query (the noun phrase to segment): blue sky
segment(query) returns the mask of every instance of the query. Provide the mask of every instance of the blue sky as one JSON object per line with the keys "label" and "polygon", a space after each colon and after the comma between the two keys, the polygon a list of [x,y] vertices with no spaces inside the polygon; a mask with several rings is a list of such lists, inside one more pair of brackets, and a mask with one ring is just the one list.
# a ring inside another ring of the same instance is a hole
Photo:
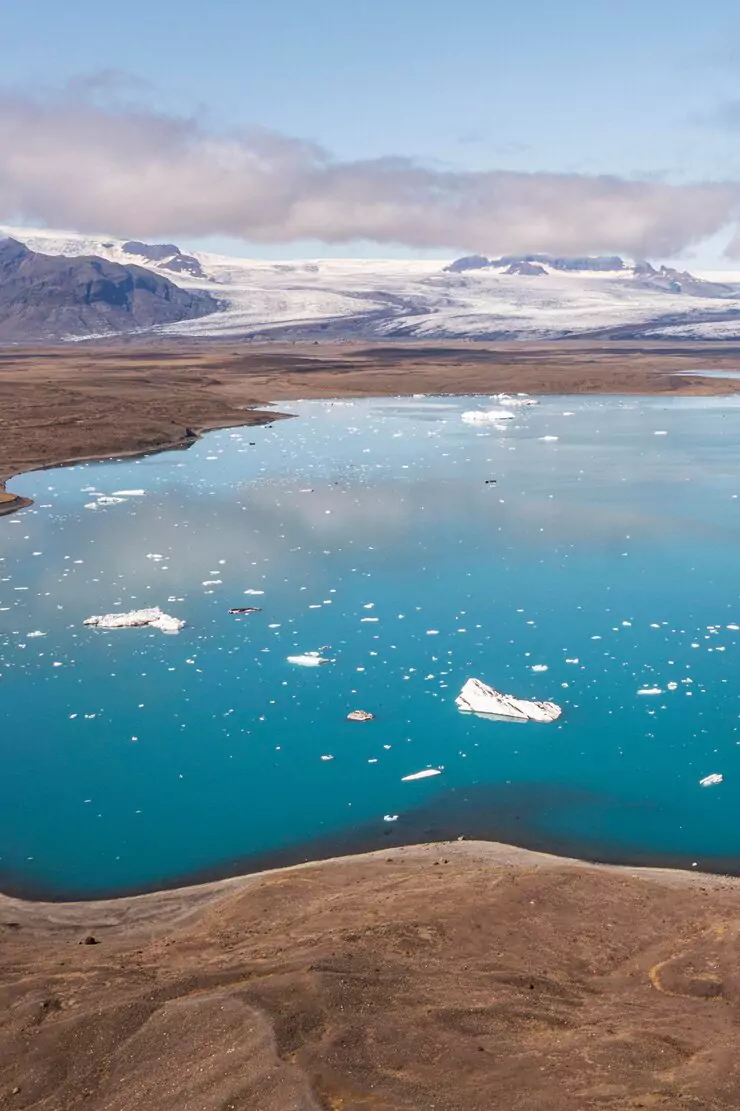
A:
{"label": "blue sky", "polygon": [[[542,171],[646,177],[670,182],[740,180],[740,112],[732,119],[732,103],[740,98],[740,6],[724,0],[703,8],[688,0],[560,0],[505,0],[273,0],[269,3],[231,0],[130,0],[119,6],[98,0],[25,0],[0,6],[3,85],[21,89],[52,87],[98,70],[119,70],[144,83],[131,96],[169,114],[195,114],[214,129],[257,125],[326,146],[337,158],[352,160],[393,155],[410,156],[442,169]],[[257,248],[260,254],[329,253],[306,243]],[[360,243],[329,248],[332,254],[392,252]],[[714,247],[701,250],[708,260]]]}

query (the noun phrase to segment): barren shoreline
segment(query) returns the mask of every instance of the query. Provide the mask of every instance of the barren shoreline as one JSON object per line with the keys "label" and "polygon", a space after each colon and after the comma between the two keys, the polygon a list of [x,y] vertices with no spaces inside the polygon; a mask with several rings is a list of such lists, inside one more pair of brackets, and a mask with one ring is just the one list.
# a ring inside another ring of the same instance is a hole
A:
{"label": "barren shoreline", "polygon": [[622,1111],[663,1106],[674,1111],[732,1111],[740,1098],[740,989],[736,969],[740,881],[662,870],[595,866],[492,843],[453,842],[390,850],[117,901],[37,905],[0,896],[0,956],[4,1007],[0,1010],[0,1107],[181,1111],[427,1111],[509,1111]]}

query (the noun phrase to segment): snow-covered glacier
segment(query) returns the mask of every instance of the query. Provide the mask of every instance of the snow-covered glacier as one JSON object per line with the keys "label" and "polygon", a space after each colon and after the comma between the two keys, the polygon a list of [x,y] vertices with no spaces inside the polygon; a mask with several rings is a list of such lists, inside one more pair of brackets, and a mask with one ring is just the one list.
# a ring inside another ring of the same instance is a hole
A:
{"label": "snow-covered glacier", "polygon": [[118,262],[136,263],[162,273],[182,287],[207,290],[226,306],[223,310],[201,318],[156,328],[160,334],[188,337],[275,339],[469,339],[653,338],[740,339],[740,273],[722,274],[722,295],[716,293],[717,286],[689,276],[691,292],[649,267],[654,284],[644,280],[646,263],[605,269],[563,269],[558,262],[516,265],[495,263],[468,269],[449,269],[450,260],[334,259],[284,261],[245,259],[205,252],[184,253],[172,244],[157,245],[43,229],[0,228],[0,236],[7,234],[45,254],[96,255]]}

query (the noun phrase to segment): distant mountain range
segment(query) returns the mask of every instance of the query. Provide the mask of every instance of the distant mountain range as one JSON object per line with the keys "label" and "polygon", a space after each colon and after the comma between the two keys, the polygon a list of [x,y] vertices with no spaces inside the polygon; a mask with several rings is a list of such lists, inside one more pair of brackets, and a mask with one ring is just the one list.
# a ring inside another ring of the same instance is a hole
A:
{"label": "distant mountain range", "polygon": [[0,239],[0,342],[32,342],[124,333],[201,317],[218,309],[220,303],[209,293],[184,289],[162,276],[136,265],[126,266],[95,256],[66,257],[35,252],[15,238]]}
{"label": "distant mountain range", "polygon": [[[0,228],[16,242],[0,247],[0,342],[24,342],[146,330],[173,336],[299,341],[479,339],[490,340],[586,338],[740,339],[740,274],[700,275],[614,256],[572,257],[537,253],[489,258],[480,254],[455,260],[337,259],[285,261],[244,259],[204,252],[185,253],[175,244],[99,238],[41,229]],[[19,262],[18,253],[24,243],[27,250]]]}

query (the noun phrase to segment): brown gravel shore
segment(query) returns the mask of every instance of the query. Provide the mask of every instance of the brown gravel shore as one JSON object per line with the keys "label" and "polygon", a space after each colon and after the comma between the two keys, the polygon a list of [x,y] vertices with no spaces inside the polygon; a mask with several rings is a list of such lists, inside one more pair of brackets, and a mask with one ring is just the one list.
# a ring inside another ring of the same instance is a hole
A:
{"label": "brown gravel shore", "polygon": [[0,898],[0,1108],[110,1111],[431,1111],[568,1111],[663,1108],[667,1111],[715,1111],[740,1107],[739,881],[675,872],[590,866],[496,844],[453,842],[383,852],[108,903],[38,904]]}
{"label": "brown gravel shore", "polygon": [[[677,376],[693,369],[740,369],[740,345],[616,343],[482,344],[458,341],[437,345],[410,343],[392,346],[351,344],[303,345],[215,343],[79,344],[37,351],[11,348],[0,351],[0,482],[27,470],[83,459],[112,457],[185,445],[200,431],[231,425],[263,422],[269,418],[252,407],[304,398],[395,395],[415,393],[469,394],[519,390],[532,393],[713,394],[740,391],[740,382]],[[5,501],[0,512],[18,508]]]}

